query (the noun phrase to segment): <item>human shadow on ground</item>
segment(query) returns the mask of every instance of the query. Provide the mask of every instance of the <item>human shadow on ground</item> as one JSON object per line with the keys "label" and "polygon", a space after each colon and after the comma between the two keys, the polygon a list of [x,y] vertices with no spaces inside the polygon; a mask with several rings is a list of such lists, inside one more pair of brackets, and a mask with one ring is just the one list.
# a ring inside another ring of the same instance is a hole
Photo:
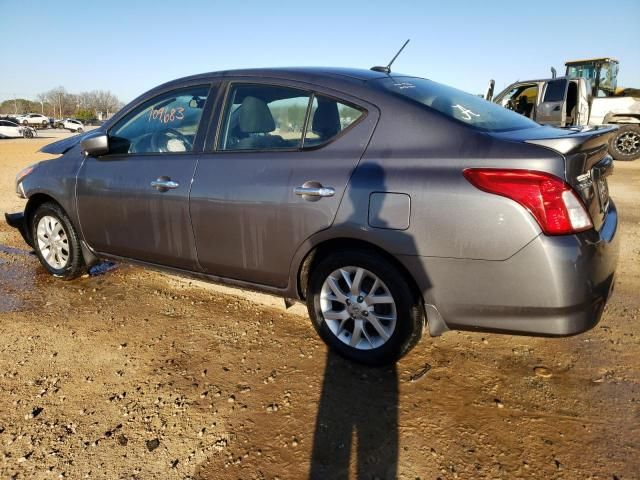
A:
{"label": "human shadow on ground", "polygon": [[[398,407],[399,396],[397,367],[393,365],[380,368],[373,368],[354,364],[330,350],[327,355],[322,389],[315,428],[309,477],[313,480],[320,479],[348,479],[350,469],[356,471],[358,479],[397,479],[399,446]],[[361,164],[351,180],[349,198],[346,206],[349,210],[348,219],[344,222],[361,229],[364,225],[375,226],[378,237],[388,235],[397,249],[407,255],[418,255],[417,247],[411,235],[405,230],[408,226],[409,212],[395,201],[406,202],[406,198],[390,195],[377,195],[389,191],[385,181],[385,170],[378,164],[373,163]],[[412,274],[424,288],[430,287],[427,273],[419,268]],[[397,322],[409,320],[398,317]]]}

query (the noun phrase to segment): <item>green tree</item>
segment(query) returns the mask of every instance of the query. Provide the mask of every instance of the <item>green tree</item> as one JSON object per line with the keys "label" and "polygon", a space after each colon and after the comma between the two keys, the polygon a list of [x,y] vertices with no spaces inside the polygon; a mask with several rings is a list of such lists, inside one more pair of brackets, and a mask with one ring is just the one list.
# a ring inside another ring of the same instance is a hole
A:
{"label": "green tree", "polygon": [[95,119],[95,116],[93,111],[86,109],[81,109],[76,112],[75,117],[77,119],[83,122],[87,122]]}

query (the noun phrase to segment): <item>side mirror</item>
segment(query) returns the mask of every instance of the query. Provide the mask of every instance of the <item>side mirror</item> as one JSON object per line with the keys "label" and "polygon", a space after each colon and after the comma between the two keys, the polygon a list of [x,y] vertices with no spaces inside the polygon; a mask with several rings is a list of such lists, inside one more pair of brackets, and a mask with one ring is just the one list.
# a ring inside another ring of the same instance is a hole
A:
{"label": "side mirror", "polygon": [[108,135],[103,133],[88,137],[82,140],[80,144],[83,152],[87,156],[93,156],[95,157],[107,154],[109,151],[109,140]]}

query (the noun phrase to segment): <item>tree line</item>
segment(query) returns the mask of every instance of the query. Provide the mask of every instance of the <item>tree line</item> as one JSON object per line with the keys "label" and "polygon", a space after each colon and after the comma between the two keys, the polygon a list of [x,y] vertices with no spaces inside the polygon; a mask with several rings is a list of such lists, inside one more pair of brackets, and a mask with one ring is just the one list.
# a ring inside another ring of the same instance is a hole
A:
{"label": "tree line", "polygon": [[18,115],[28,113],[38,113],[55,118],[73,117],[84,121],[109,118],[124,105],[112,92],[103,90],[94,90],[75,94],[67,92],[65,88],[61,86],[36,95],[36,101],[22,98],[9,99],[0,103],[0,114],[7,115]]}

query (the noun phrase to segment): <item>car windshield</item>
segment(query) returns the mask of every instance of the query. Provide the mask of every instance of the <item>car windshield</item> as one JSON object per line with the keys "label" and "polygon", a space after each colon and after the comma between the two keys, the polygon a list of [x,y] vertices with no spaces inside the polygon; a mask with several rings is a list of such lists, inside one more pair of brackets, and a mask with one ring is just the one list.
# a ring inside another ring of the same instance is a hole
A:
{"label": "car windshield", "polygon": [[426,79],[411,77],[388,77],[377,81],[387,91],[433,109],[449,117],[468,125],[487,131],[505,131],[539,127],[537,123],[519,114],[487,101],[482,98]]}

